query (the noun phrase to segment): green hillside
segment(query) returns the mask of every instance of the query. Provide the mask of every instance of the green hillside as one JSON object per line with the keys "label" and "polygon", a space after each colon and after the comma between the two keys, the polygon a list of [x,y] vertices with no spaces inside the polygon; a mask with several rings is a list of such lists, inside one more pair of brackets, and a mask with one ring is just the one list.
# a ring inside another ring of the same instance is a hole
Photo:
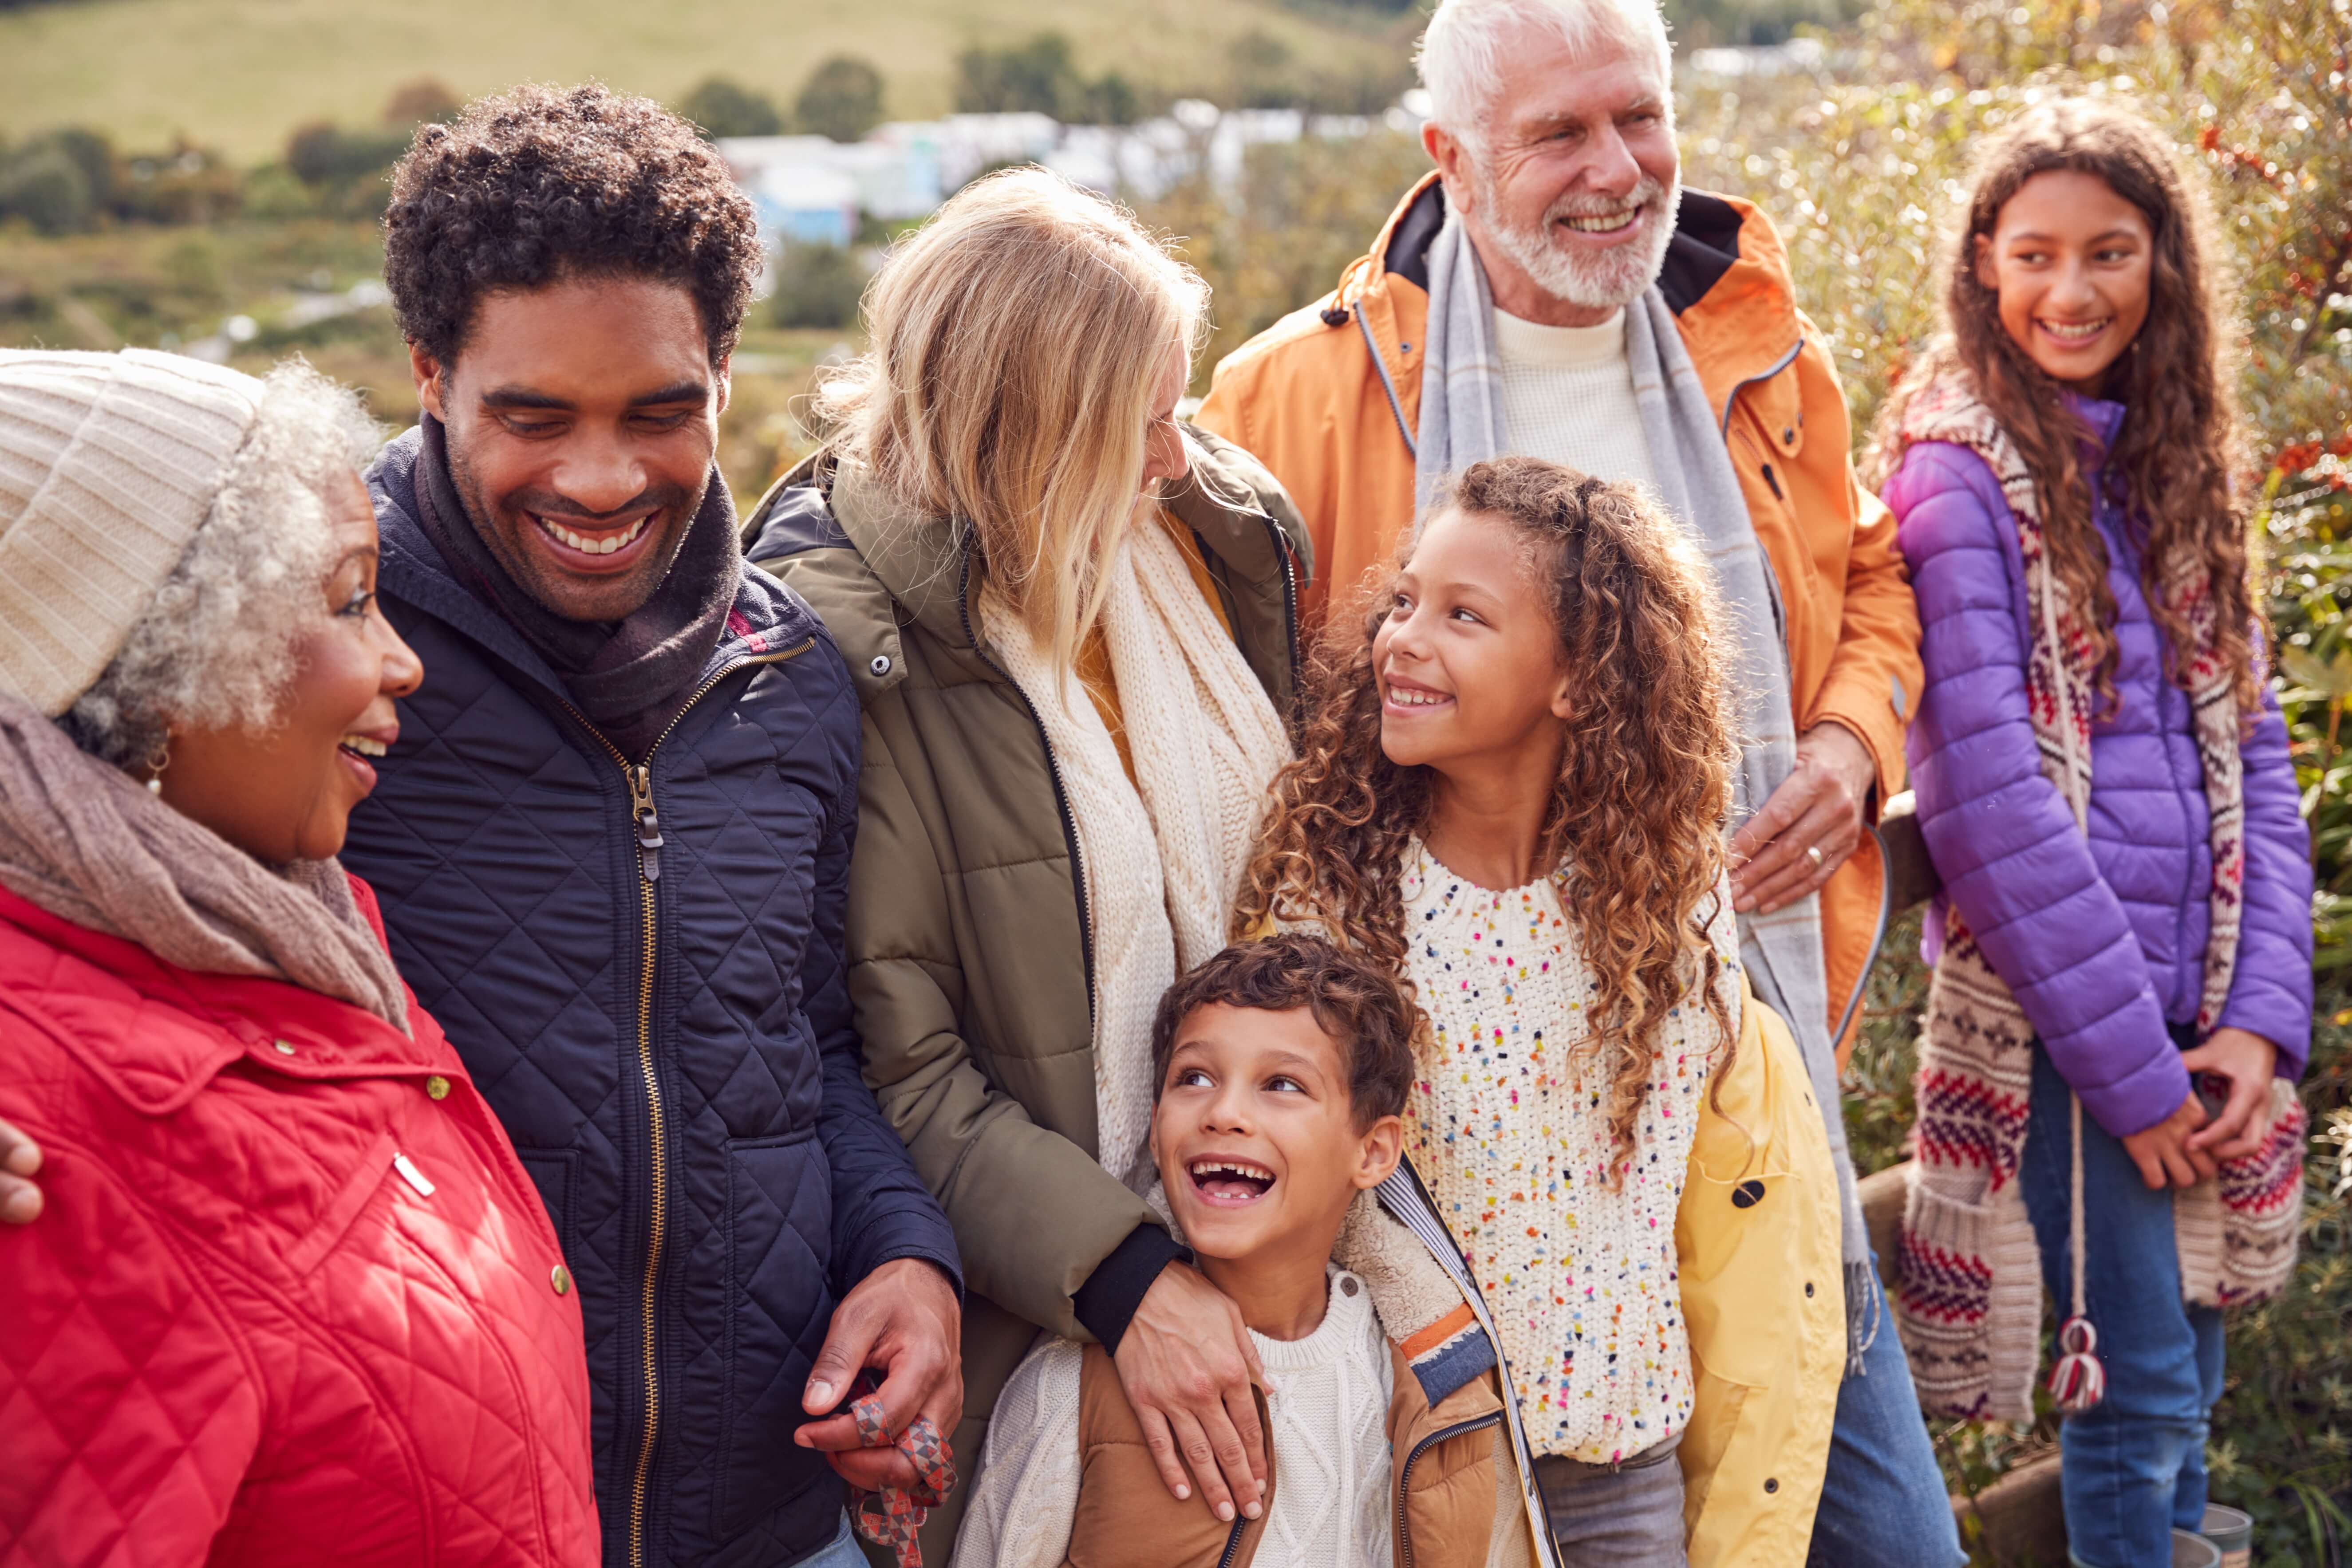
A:
{"label": "green hillside", "polygon": [[824,0],[675,0],[651,6],[631,0],[56,0],[0,12],[0,137],[69,122],[104,130],[123,146],[160,146],[180,132],[246,163],[277,155],[291,128],[310,120],[372,121],[396,85],[428,75],[467,95],[525,79],[571,81],[591,77],[671,101],[705,76],[720,71],[788,101],[814,63],[836,51],[862,54],[883,70],[893,117],[923,117],[949,110],[956,52],[1056,28],[1071,37],[1082,66],[1163,89],[1213,88],[1233,78],[1234,42],[1255,31],[1280,41],[1298,64],[1332,76],[1393,68],[1407,47],[1395,16],[1286,6],[1272,0],[894,0],[865,6]]}

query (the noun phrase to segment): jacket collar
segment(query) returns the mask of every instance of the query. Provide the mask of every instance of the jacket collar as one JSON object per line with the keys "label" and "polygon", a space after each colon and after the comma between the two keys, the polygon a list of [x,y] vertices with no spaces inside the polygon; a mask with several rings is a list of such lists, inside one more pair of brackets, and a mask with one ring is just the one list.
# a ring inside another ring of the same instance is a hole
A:
{"label": "jacket collar", "polygon": [[2111,451],[2126,414],[2126,406],[2120,402],[2095,398],[2071,392],[2063,394],[2067,406],[2084,424],[2096,448],[2096,458],[2103,465],[2106,452]]}
{"label": "jacket collar", "polygon": [[[1713,406],[1721,408],[1743,382],[1772,372],[1801,341],[1801,329],[1785,247],[1772,225],[1752,203],[1685,188],[1658,282]],[[1408,191],[1383,225],[1370,250],[1342,271],[1332,309],[1368,310],[1376,339],[1385,346],[1397,344],[1398,292],[1412,291],[1414,314],[1426,315],[1427,251],[1444,220],[1445,196],[1442,178],[1433,171]],[[1419,374],[1419,359],[1411,347],[1403,347],[1390,369],[1400,379]]]}
{"label": "jacket collar", "polygon": [[[779,483],[746,527],[757,530],[791,487],[824,485],[829,473],[831,518],[876,579],[910,619],[950,647],[970,647],[964,613],[971,533],[963,525],[929,517],[889,495],[862,463],[840,456],[806,461]],[[1263,584],[1276,580],[1285,569],[1273,519],[1255,492],[1202,437],[1186,427],[1191,476],[1163,504],[1200,537],[1207,551],[1252,582]]]}
{"label": "jacket collar", "polygon": [[[422,430],[413,427],[389,443],[365,475],[377,514],[380,539],[379,581],[383,592],[447,624],[569,706],[570,700],[561,677],[511,624],[459,580],[416,519],[415,467],[421,447]],[[780,584],[746,564],[721,636],[698,677],[704,683],[732,664],[798,645],[818,630],[814,615]]]}
{"label": "jacket collar", "polygon": [[[37,1009],[47,1025],[75,1040],[79,1057],[126,1102],[147,1115],[169,1114],[192,1101],[221,1070],[240,1060],[281,1077],[315,1081],[438,1073],[464,1077],[436,1026],[413,1005],[414,1040],[362,1009],[280,979],[193,972],[167,964],[131,941],[77,925],[0,887],[0,942],[34,944],[53,955],[45,977],[29,991],[7,987],[5,1002]],[[371,894],[360,903],[382,936]],[[52,995],[70,1005],[46,1007]]]}

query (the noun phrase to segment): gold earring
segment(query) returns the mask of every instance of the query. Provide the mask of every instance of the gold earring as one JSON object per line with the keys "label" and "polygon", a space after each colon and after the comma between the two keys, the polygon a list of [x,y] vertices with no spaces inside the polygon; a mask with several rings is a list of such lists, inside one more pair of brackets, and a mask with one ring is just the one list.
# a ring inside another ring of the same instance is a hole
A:
{"label": "gold earring", "polygon": [[151,794],[160,795],[162,776],[169,762],[168,741],[160,743],[147,759],[149,773],[145,787]]}

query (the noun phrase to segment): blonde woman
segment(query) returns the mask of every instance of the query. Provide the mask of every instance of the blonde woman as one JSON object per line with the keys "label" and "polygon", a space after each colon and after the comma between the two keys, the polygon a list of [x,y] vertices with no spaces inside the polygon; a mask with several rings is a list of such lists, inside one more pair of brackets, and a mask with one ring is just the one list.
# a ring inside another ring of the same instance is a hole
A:
{"label": "blonde woman", "polygon": [[[846,954],[869,1081],[953,1223],[972,1294],[964,1317],[966,1416],[952,1446],[969,1469],[999,1389],[1040,1328],[1108,1347],[1171,1490],[1230,1519],[1261,1514],[1265,1448],[1250,1385],[1259,1369],[1238,1309],[1188,1265],[1149,1202],[1150,1031],[1156,1002],[1175,976],[1216,952],[1270,779],[1288,756],[1297,594],[1308,571],[1302,527],[1278,485],[1249,456],[1176,419],[1202,326],[1206,287],[1120,210],[1041,171],[1008,172],[969,187],[892,255],[866,298],[872,352],[833,376],[819,396],[836,439],[774,487],[746,525],[746,552],[811,601],[850,664],[865,710],[859,833],[851,876]],[[925,1530],[932,1561],[944,1560],[957,1510],[951,1502]]]}

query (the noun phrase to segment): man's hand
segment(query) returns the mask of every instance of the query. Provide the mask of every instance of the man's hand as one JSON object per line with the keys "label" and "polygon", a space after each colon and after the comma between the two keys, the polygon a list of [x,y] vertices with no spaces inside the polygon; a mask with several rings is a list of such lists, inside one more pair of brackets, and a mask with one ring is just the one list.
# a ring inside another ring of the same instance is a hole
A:
{"label": "man's hand", "polygon": [[28,1224],[37,1218],[43,1207],[43,1191],[29,1178],[37,1175],[43,1162],[39,1145],[5,1121],[0,1121],[0,1223]]}
{"label": "man's hand", "polygon": [[1146,1292],[1113,1357],[1128,1398],[1139,1416],[1164,1481],[1176,1499],[1189,1499],[1185,1463],[1219,1521],[1234,1520],[1236,1505],[1246,1518],[1260,1516],[1265,1487],[1266,1437],[1259,1421],[1251,1382],[1264,1380],[1263,1369],[1236,1305],[1193,1268],[1171,1262]]}
{"label": "man's hand", "polygon": [[1834,721],[1825,721],[1798,737],[1794,770],[1731,840],[1732,883],[1737,913],[1769,913],[1817,891],[1856,849],[1864,828],[1864,811],[1877,771],[1872,756],[1855,734]]}
{"label": "man's hand", "polygon": [[[897,1437],[919,1416],[929,1416],[944,1439],[951,1437],[961,1416],[963,1396],[960,1360],[961,1309],[953,1287],[940,1269],[922,1260],[902,1259],[881,1265],[862,1281],[837,1305],[804,1392],[803,1409],[822,1416],[845,1400],[859,1372],[869,1366],[879,1370],[884,1380],[873,1396],[882,1401],[887,1430]],[[910,1459],[895,1448],[864,1448],[854,1416],[846,1412],[798,1427],[795,1444],[824,1451],[830,1464],[848,1483],[866,1490],[914,1487],[919,1479]]]}
{"label": "man's hand", "polygon": [[2202,1045],[2182,1054],[2182,1061],[2191,1073],[2215,1073],[2228,1078],[2231,1086],[2226,1104],[2211,1122],[2188,1140],[2191,1151],[2204,1151],[2218,1162],[2252,1155],[2260,1151],[2270,1134],[2269,1099],[2276,1064],[2276,1047],[2264,1038],[2241,1029],[2219,1028]]}
{"label": "man's hand", "polygon": [[2195,1145],[2190,1137],[2207,1120],[2200,1101],[2193,1090],[2180,1106],[2163,1122],[2121,1140],[2149,1189],[2158,1191],[2168,1186],[2185,1189],[2214,1176],[2217,1167],[2210,1153]]}

